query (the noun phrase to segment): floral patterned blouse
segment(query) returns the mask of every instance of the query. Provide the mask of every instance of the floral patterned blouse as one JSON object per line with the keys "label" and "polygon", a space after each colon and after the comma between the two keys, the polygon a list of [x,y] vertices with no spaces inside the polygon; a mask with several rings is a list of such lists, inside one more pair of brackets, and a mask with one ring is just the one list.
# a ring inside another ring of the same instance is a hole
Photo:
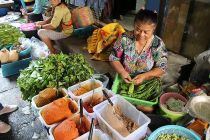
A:
{"label": "floral patterned blouse", "polygon": [[134,36],[132,35],[123,34],[115,43],[112,51],[109,57],[110,62],[111,61],[120,61],[127,72],[128,72],[133,75],[135,75],[149,71],[153,68],[159,68],[165,71],[167,67],[167,51],[164,43],[158,36],[154,35],[154,37],[151,43],[150,47],[149,47],[140,53],[136,52],[135,41]]}

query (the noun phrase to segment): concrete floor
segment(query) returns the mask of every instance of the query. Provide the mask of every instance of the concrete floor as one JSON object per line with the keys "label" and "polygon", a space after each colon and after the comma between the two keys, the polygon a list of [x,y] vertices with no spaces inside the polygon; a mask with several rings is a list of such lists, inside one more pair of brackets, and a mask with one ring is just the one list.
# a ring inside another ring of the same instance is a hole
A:
{"label": "concrete floor", "polygon": [[39,140],[43,140],[47,139],[47,134],[37,117],[38,116],[34,115],[33,111],[30,106],[30,103],[22,100],[21,97],[21,93],[19,89],[16,84],[16,80],[17,76],[15,76],[8,78],[3,78],[1,73],[0,76],[0,102],[4,104],[14,104],[18,105],[19,109],[16,111],[10,114],[0,115],[0,120],[1,120],[11,125],[12,127],[11,131],[5,134],[0,134],[0,140],[29,140],[33,139],[33,137]]}

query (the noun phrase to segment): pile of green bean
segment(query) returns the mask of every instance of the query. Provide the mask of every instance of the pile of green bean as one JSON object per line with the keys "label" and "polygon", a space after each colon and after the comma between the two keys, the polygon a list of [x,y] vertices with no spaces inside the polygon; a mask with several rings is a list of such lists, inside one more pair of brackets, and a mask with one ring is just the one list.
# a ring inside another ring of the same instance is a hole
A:
{"label": "pile of green bean", "polygon": [[161,82],[159,78],[154,78],[150,80],[148,80],[137,86],[132,83],[128,84],[123,81],[121,81],[119,87],[119,91],[118,93],[124,96],[132,97],[135,98],[143,100],[152,101],[153,101],[158,97],[159,97],[162,91]]}

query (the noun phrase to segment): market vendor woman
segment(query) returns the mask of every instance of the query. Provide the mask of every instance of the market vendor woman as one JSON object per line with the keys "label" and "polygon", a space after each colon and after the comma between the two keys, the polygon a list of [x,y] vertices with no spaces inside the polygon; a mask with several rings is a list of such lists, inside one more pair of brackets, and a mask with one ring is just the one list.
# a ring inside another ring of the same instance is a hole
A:
{"label": "market vendor woman", "polygon": [[38,32],[39,37],[41,38],[43,42],[47,45],[51,53],[57,53],[57,50],[53,47],[52,40],[57,40],[69,37],[73,31],[73,27],[72,22],[70,10],[68,8],[65,2],[65,0],[52,0],[50,1],[53,7],[53,12],[54,10],[52,17],[44,21],[42,21],[36,22],[36,26],[40,29]]}
{"label": "market vendor woman", "polygon": [[[135,86],[141,84],[144,80],[148,80],[154,77],[159,77],[164,74],[167,67],[167,51],[164,43],[158,36],[154,35],[158,20],[157,21],[158,15],[152,11],[148,10],[143,10],[141,9],[135,17],[134,22],[134,30],[132,34],[124,34],[116,41],[111,54],[109,57],[111,64],[114,68],[121,76],[124,81],[128,83],[134,82]],[[133,80],[130,75],[134,75]]]}

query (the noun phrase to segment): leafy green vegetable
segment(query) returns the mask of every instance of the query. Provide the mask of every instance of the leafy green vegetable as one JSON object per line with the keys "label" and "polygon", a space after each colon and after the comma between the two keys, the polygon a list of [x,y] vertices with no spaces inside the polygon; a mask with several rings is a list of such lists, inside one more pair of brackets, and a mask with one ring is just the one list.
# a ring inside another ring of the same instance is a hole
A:
{"label": "leafy green vegetable", "polygon": [[175,134],[160,134],[162,135],[158,136],[157,140],[189,140],[189,139],[182,136],[179,136]]}
{"label": "leafy green vegetable", "polygon": [[126,84],[122,79],[121,83],[120,81],[119,92],[121,95],[135,98],[143,100],[152,101],[159,97],[162,91],[161,84],[160,80],[157,78],[153,78],[153,79],[145,81],[140,85],[136,86],[135,87],[133,83],[129,84]]}
{"label": "leafy green vegetable", "polygon": [[0,24],[0,49],[1,49],[6,46],[9,45],[16,45],[14,44],[18,43],[19,36],[20,37],[24,37],[25,35],[17,28],[11,25],[7,24]]}
{"label": "leafy green vegetable", "polygon": [[76,54],[68,55],[60,54],[58,55],[51,55],[47,58],[45,59],[41,59],[34,61],[32,61],[28,68],[27,68],[22,71],[21,71],[20,75],[17,80],[17,83],[22,93],[22,97],[24,100],[28,100],[30,101],[32,97],[38,94],[39,92],[47,87],[57,87],[55,86],[67,88],[72,85],[77,83],[88,79],[92,76],[93,72],[93,68],[89,65],[82,54]]}
{"label": "leafy green vegetable", "polygon": [[166,102],[166,105],[169,110],[177,112],[182,112],[182,108],[185,106],[185,102],[181,101],[183,100],[172,98],[174,97],[170,97]]}

